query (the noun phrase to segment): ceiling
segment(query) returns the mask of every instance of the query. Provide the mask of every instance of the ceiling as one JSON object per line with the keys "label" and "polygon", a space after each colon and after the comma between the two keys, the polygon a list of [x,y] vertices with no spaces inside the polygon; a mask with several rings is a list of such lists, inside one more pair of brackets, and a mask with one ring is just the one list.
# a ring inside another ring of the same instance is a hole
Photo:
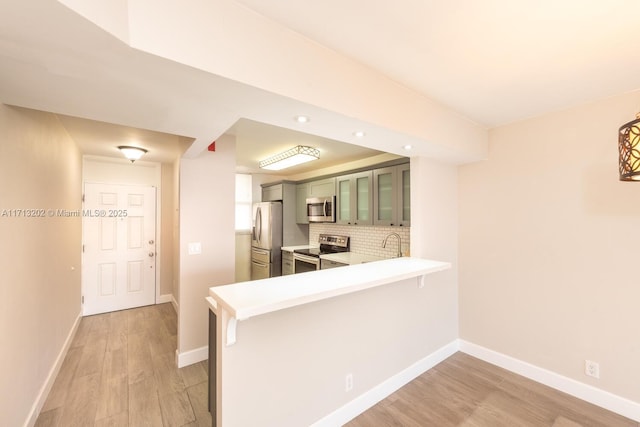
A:
{"label": "ceiling", "polygon": [[[612,0],[605,2],[586,2],[577,0],[522,2],[507,0],[461,0],[454,2],[423,0],[293,2],[289,0],[223,0],[268,21],[284,31],[293,32],[388,77],[400,85],[448,107],[488,129],[640,88],[640,55],[635,55],[635,42],[640,34],[635,17],[640,15],[640,3],[635,0]],[[321,162],[376,154],[358,145],[366,145],[401,155],[403,144],[418,146],[412,155],[447,155],[437,144],[379,126],[368,129],[367,144],[362,144],[352,136],[353,131],[371,123],[313,106],[133,48],[61,4],[83,2],[73,0],[31,0],[27,2],[0,2],[0,102],[54,112],[86,154],[119,155],[114,149],[116,145],[140,142],[151,148],[146,159],[159,162],[172,159],[196,139],[208,145],[212,139],[226,132],[236,135],[240,170],[254,169],[257,158],[279,152],[285,141],[310,140],[309,144],[324,147]],[[312,114],[312,122],[302,128],[291,119],[302,111]],[[257,124],[268,121],[277,127]],[[117,4],[138,4],[132,0]],[[337,143],[350,141],[354,146]]]}
{"label": "ceiling", "polygon": [[[382,156],[383,152],[312,135],[301,132],[240,118],[226,133],[236,137],[236,172],[241,173],[275,175],[283,177],[298,177],[316,170],[320,173],[327,168],[343,165],[347,168],[354,162],[360,160],[371,159],[370,164],[392,160],[401,156],[390,155]],[[117,147],[121,145],[144,147],[148,151],[141,160],[153,162],[170,163],[183,154],[194,139],[170,134],[58,114],[61,123],[83,153],[95,156],[123,158]],[[295,146],[306,145],[319,149],[320,153],[319,160],[278,171],[259,169],[258,162]]]}
{"label": "ceiling", "polygon": [[[342,164],[349,164],[358,160],[370,158],[376,158],[384,152],[312,135],[306,133],[264,124],[246,119],[241,119],[232,126],[227,133],[236,137],[236,151],[237,173],[261,173],[274,175],[287,176],[302,174],[317,170],[322,170]],[[258,165],[260,161],[292,148],[298,145],[312,146],[320,151],[320,159],[278,171],[271,171],[260,169]]]}
{"label": "ceiling", "polygon": [[636,54],[640,28],[636,20],[640,13],[640,2],[633,0],[588,1],[580,0],[545,0],[533,1],[493,0],[403,0],[390,2],[383,0],[328,0],[311,2],[282,0],[235,0],[247,7],[319,43],[358,61],[490,128],[630,91],[640,89],[640,55]]}

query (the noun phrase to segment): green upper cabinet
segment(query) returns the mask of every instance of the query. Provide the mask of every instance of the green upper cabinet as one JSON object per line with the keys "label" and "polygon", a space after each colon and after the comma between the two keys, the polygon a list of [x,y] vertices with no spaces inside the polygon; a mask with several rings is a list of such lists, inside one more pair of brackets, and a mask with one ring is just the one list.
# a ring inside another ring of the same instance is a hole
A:
{"label": "green upper cabinet", "polygon": [[373,170],[373,213],[374,215],[373,224],[383,226],[410,226],[410,171],[409,164],[401,165]]}
{"label": "green upper cabinet", "polygon": [[326,197],[334,196],[336,189],[336,178],[331,178],[309,182],[297,184],[296,189],[296,223],[301,224],[308,224],[307,208],[306,201],[307,198]]}
{"label": "green upper cabinet", "polygon": [[400,226],[410,226],[411,222],[411,209],[410,186],[410,165],[408,164],[397,166],[398,174],[398,189],[399,187],[398,196],[398,220]]}
{"label": "green upper cabinet", "polygon": [[309,182],[308,196],[307,197],[311,198],[336,196],[336,178],[329,178],[316,181]]}
{"label": "green upper cabinet", "polygon": [[372,170],[343,176],[336,178],[337,208],[336,223],[351,225],[369,225],[373,224],[372,217],[373,198],[372,195],[373,184],[372,175]]}
{"label": "green upper cabinet", "polygon": [[309,186],[308,183],[305,183],[296,185],[296,224],[309,224],[307,210],[306,200],[308,196],[308,190]]}

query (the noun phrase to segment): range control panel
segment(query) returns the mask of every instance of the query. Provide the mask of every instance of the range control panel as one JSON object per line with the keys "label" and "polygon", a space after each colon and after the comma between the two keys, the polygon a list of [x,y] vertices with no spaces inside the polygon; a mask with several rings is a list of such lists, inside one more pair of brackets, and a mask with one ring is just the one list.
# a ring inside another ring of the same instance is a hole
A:
{"label": "range control panel", "polygon": [[319,245],[328,245],[342,247],[349,247],[349,236],[341,236],[335,235],[319,234]]}

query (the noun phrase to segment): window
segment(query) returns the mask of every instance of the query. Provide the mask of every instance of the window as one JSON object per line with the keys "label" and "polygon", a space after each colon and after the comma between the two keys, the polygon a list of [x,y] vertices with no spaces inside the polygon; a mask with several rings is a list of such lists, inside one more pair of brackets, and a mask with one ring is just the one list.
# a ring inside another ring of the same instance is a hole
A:
{"label": "window", "polygon": [[235,198],[235,227],[236,231],[247,231],[251,230],[252,222],[252,179],[251,175],[241,174],[236,174],[235,179],[235,187],[236,191]]}

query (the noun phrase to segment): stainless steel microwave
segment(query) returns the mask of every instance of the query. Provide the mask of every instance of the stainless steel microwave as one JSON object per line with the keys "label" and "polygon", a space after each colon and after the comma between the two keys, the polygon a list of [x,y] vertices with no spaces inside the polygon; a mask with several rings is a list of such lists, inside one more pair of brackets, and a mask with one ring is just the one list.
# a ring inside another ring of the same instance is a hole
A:
{"label": "stainless steel microwave", "polygon": [[306,201],[308,221],[311,222],[335,222],[336,220],[335,216],[336,208],[336,196],[328,196],[330,197],[311,198],[307,198]]}

